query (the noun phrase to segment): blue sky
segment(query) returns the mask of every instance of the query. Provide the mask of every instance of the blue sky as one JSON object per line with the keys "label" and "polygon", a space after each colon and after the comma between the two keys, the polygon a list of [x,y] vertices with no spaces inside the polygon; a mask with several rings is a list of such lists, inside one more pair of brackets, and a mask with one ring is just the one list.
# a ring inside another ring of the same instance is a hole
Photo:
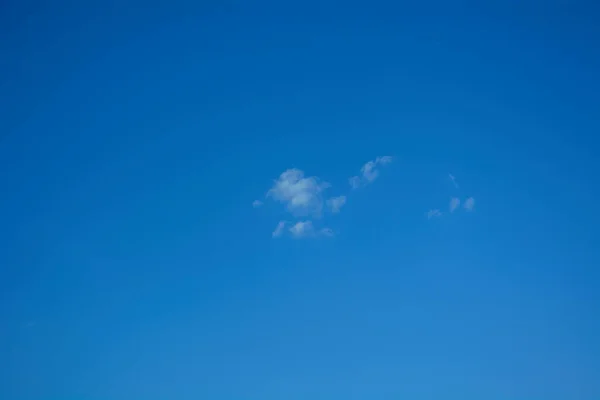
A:
{"label": "blue sky", "polygon": [[97,6],[84,2],[66,7],[8,1],[0,8],[0,398],[9,400],[38,399],[436,399],[597,400],[600,396],[600,304],[598,179],[600,65],[598,11],[591,3],[552,4],[528,2],[476,8],[435,4],[424,8],[402,5],[340,3],[191,5]]}

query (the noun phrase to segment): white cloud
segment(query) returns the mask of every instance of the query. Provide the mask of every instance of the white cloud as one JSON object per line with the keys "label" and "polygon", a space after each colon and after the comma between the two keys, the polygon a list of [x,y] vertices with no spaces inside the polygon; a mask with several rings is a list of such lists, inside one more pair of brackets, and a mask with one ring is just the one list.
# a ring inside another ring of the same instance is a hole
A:
{"label": "white cloud", "polygon": [[451,213],[455,211],[460,205],[460,199],[455,197],[453,198],[451,198],[450,202],[449,209]]}
{"label": "white cloud", "polygon": [[298,169],[288,169],[280,175],[280,176],[274,183],[273,187],[268,191],[267,196],[272,198],[282,203],[286,204],[288,211],[297,216],[304,216],[309,215],[320,216],[323,206],[323,201],[321,193],[330,186],[327,182],[322,182],[318,177],[304,177],[304,172]]}
{"label": "white cloud", "polygon": [[325,236],[330,237],[334,236],[333,230],[329,228],[323,228],[317,231],[313,225],[312,221],[306,220],[308,221],[300,221],[295,224],[289,228],[289,232],[291,233],[292,237],[297,239],[306,238],[314,238],[320,236]]}
{"label": "white cloud", "polygon": [[379,164],[384,165],[391,163],[393,159],[391,156],[382,156],[376,158],[375,162]]}
{"label": "white cloud", "polygon": [[299,221],[289,229],[293,237],[300,238],[309,236],[313,236],[315,232],[314,227],[311,221]]}
{"label": "white cloud", "polygon": [[286,223],[286,221],[280,221],[275,229],[272,233],[272,237],[275,238],[276,238],[280,237],[283,233]]}
{"label": "white cloud", "polygon": [[340,196],[338,197],[334,197],[327,200],[327,205],[331,211],[331,212],[336,213],[338,213],[343,205],[346,203],[346,196]]}
{"label": "white cloud", "polygon": [[429,210],[426,214],[427,218],[430,219],[437,217],[440,217],[442,214],[439,209],[431,209],[433,210]]}
{"label": "white cloud", "polygon": [[349,177],[349,182],[352,189],[358,189],[361,185],[361,180],[359,176],[354,176],[350,178]]}
{"label": "white cloud", "polygon": [[263,205],[263,202],[259,200],[255,200],[254,202],[253,200],[252,206],[255,208],[257,208]]}
{"label": "white cloud", "polygon": [[376,165],[375,161],[369,161],[361,168],[361,172],[363,177],[367,182],[371,182],[377,178],[379,174],[379,172],[376,168],[375,169]]}
{"label": "white cloud", "polygon": [[456,189],[457,188],[458,190],[459,186],[456,180],[455,176],[454,176],[451,174],[449,174],[449,177]]}
{"label": "white cloud", "polygon": [[389,164],[392,160],[391,156],[384,156],[378,157],[375,160],[369,161],[362,166],[360,175],[351,177],[349,181],[350,186],[354,189],[356,189],[369,183],[375,180],[379,175],[379,171],[377,167],[381,165]]}
{"label": "white cloud", "polygon": [[471,211],[474,209],[475,203],[475,199],[472,197],[470,197],[466,199],[463,206],[464,206],[465,210],[470,211]]}

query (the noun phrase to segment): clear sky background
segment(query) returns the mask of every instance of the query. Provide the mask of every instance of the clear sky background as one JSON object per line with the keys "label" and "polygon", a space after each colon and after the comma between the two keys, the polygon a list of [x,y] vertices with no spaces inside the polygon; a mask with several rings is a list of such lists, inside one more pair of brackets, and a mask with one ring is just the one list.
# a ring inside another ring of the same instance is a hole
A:
{"label": "clear sky background", "polygon": [[592,400],[600,399],[600,238],[598,231],[600,100],[600,12],[593,2],[499,2],[491,6],[431,3],[418,8],[406,4],[285,2],[124,4],[2,1],[0,10],[0,398],[7,400],[285,399]]}

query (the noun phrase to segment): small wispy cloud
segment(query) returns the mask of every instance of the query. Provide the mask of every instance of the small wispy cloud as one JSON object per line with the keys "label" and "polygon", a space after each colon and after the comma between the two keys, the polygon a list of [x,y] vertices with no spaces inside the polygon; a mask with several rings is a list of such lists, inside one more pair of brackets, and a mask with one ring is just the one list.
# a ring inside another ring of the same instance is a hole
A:
{"label": "small wispy cloud", "polygon": [[430,219],[434,218],[439,217],[442,215],[441,211],[438,209],[430,209],[426,214],[427,218]]}
{"label": "small wispy cloud", "polygon": [[449,210],[451,213],[455,211],[460,205],[460,199],[458,198],[454,197],[450,199]]}
{"label": "small wispy cloud", "polygon": [[349,183],[353,190],[354,189],[358,189],[361,185],[361,178],[358,176],[354,176],[350,178],[349,179]]}
{"label": "small wispy cloud", "polygon": [[327,200],[327,205],[330,210],[332,213],[336,213],[340,212],[342,206],[344,206],[346,202],[346,196],[337,196],[339,197],[334,197]]}
{"label": "small wispy cloud", "polygon": [[300,221],[293,225],[289,230],[293,238],[299,239],[304,238],[314,238],[320,236],[326,236],[330,237],[334,236],[334,232],[329,228],[324,228],[320,230],[316,230],[312,222],[308,220],[306,221]]}
{"label": "small wispy cloud", "polygon": [[379,171],[378,167],[384,165],[388,164],[392,162],[392,156],[382,156],[375,159],[364,164],[360,171],[360,175],[354,176],[349,179],[349,183],[352,189],[357,189],[360,187],[370,183],[376,179],[379,175]]}
{"label": "small wispy cloud", "polygon": [[320,216],[323,208],[323,203],[322,192],[330,186],[327,182],[323,182],[317,177],[305,177],[303,171],[295,168],[286,170],[280,176],[274,183],[272,188],[268,191],[267,196],[272,198],[286,205],[287,210],[296,216],[303,216],[312,215],[316,217]]}
{"label": "small wispy cloud", "polygon": [[263,205],[263,202],[259,200],[254,200],[252,204],[253,207],[256,208],[257,208]]}
{"label": "small wispy cloud", "polygon": [[281,237],[283,233],[286,225],[286,221],[280,221],[273,232],[272,233],[272,237],[275,238]]}
{"label": "small wispy cloud", "polygon": [[314,227],[311,221],[299,221],[290,228],[289,230],[293,237],[300,238],[314,235]]}
{"label": "small wispy cloud", "polygon": [[459,186],[456,180],[456,177],[454,175],[450,174],[449,173],[449,178],[457,190],[459,187]]}
{"label": "small wispy cloud", "polygon": [[470,197],[466,199],[463,206],[465,210],[469,211],[473,211],[475,204],[475,199],[472,197]]}

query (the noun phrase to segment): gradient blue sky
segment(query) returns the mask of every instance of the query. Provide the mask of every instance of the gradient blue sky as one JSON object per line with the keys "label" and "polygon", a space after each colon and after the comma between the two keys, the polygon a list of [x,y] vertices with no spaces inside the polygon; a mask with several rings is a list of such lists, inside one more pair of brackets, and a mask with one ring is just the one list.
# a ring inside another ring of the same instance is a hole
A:
{"label": "gradient blue sky", "polygon": [[[8,400],[284,399],[597,400],[600,396],[600,238],[598,234],[600,94],[599,10],[589,2],[503,2],[496,6],[427,5],[327,3],[182,4],[104,5],[5,1],[0,9],[0,398]],[[393,156],[392,163],[378,164],[379,177],[353,191],[348,180],[378,156]],[[264,198],[281,174],[292,167],[304,172],[306,181],[286,182],[286,189]],[[301,220],[313,221],[314,237],[294,238],[288,227]],[[347,196],[339,213],[326,212],[328,197]],[[271,237],[279,221],[289,221],[280,238]],[[476,200],[471,212],[462,207],[469,196]],[[462,203],[453,213],[449,208],[453,196]],[[441,215],[428,219],[426,213],[437,208]],[[334,235],[316,234],[328,227]]]}

